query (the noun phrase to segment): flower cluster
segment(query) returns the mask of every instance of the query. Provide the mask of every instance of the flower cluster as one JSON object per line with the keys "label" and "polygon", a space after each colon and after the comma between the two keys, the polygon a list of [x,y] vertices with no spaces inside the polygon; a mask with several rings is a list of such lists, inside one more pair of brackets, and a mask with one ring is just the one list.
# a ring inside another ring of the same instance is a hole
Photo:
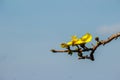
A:
{"label": "flower cluster", "polygon": [[76,46],[80,45],[81,47],[92,40],[92,35],[89,33],[87,33],[84,35],[80,38],[79,39],[76,35],[72,36],[72,37],[70,41],[66,43],[61,43],[61,47],[64,48],[69,48],[71,46]]}

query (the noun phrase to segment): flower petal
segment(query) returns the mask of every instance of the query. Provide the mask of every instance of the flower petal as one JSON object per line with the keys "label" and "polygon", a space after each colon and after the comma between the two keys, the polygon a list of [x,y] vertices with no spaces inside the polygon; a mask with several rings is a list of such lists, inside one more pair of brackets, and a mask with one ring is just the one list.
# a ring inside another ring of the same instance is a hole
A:
{"label": "flower petal", "polygon": [[89,33],[87,33],[81,37],[81,40],[86,43],[90,42],[92,39],[92,35]]}
{"label": "flower petal", "polygon": [[67,45],[71,46],[73,43],[72,41],[68,42],[67,41]]}
{"label": "flower petal", "polygon": [[75,45],[83,44],[85,42],[80,39],[79,40],[75,42]]}
{"label": "flower petal", "polygon": [[76,45],[83,44],[90,42],[92,39],[92,35],[89,33],[87,33],[84,35],[80,38],[78,38],[80,39],[73,43]]}

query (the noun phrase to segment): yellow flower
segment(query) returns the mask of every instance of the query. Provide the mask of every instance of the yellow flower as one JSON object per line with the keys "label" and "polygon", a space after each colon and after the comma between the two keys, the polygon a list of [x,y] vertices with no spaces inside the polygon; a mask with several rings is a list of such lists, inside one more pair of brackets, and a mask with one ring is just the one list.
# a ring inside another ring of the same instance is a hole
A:
{"label": "yellow flower", "polygon": [[76,42],[80,39],[76,38],[78,37],[74,35],[73,37],[72,35],[72,38],[70,42],[67,42],[67,45],[72,46],[70,45],[74,46],[75,45],[75,41]]}
{"label": "yellow flower", "polygon": [[90,42],[92,39],[92,35],[89,33],[87,33],[80,38],[79,39],[79,40],[75,42],[76,45],[80,44],[84,44]]}
{"label": "yellow flower", "polygon": [[86,43],[90,42],[92,39],[92,35],[89,33],[87,33],[83,36],[82,36],[81,40],[85,42]]}
{"label": "yellow flower", "polygon": [[86,34],[81,37],[82,38],[76,38],[78,37],[74,35],[74,37],[73,35],[71,40],[72,41],[70,41],[66,43],[62,43],[61,46],[63,48],[67,48],[72,45],[73,46],[83,44],[85,44],[91,41],[92,39],[92,35],[90,33],[86,33]]}

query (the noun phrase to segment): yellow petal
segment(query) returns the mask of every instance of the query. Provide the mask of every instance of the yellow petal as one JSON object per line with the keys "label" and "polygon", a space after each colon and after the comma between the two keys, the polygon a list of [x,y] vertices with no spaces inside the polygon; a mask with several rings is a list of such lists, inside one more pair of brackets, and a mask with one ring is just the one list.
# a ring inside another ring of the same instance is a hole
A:
{"label": "yellow petal", "polygon": [[92,35],[89,33],[87,33],[81,37],[81,40],[86,43],[90,42],[92,39]]}
{"label": "yellow petal", "polygon": [[72,46],[77,45],[75,43],[80,39],[76,38],[78,37],[74,35],[73,37],[72,35],[72,41],[71,39],[72,45]]}
{"label": "yellow petal", "polygon": [[73,44],[71,40],[70,42],[67,42],[67,45],[71,46]]}
{"label": "yellow petal", "polygon": [[86,43],[80,39],[73,44],[77,45],[81,44]]}
{"label": "yellow petal", "polygon": [[77,40],[78,39],[76,35],[74,35],[73,37],[72,35],[72,40]]}

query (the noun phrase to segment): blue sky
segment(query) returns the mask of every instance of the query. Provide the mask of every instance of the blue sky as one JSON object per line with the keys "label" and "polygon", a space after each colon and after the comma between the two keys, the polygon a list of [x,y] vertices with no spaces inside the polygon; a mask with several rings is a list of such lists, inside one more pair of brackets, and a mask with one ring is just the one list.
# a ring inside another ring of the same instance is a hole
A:
{"label": "blue sky", "polygon": [[[113,41],[109,44],[103,47],[101,46],[95,53],[95,61],[83,60],[78,60],[76,55],[70,56],[66,54],[60,53],[55,54],[50,52],[50,49],[63,49],[58,45],[62,42],[69,41],[72,35],[76,35],[81,36],[87,32],[89,32],[94,36],[100,36],[100,39],[105,39],[111,34],[120,31],[120,0],[0,0],[0,80],[89,80],[120,80],[120,57],[119,59],[120,53],[119,49],[120,45],[120,40]],[[95,41],[93,40],[92,44]]]}

